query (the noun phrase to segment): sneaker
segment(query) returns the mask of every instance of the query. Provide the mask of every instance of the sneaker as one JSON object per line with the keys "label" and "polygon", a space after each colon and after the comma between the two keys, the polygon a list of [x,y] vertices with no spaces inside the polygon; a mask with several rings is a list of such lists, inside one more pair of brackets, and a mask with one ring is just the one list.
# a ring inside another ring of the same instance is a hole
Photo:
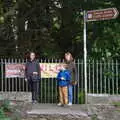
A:
{"label": "sneaker", "polygon": [[38,101],[34,100],[33,99],[32,104],[37,104],[37,102]]}
{"label": "sneaker", "polygon": [[63,104],[62,103],[58,103],[57,106],[63,106]]}
{"label": "sneaker", "polygon": [[71,106],[72,106],[72,103],[69,103],[66,105]]}

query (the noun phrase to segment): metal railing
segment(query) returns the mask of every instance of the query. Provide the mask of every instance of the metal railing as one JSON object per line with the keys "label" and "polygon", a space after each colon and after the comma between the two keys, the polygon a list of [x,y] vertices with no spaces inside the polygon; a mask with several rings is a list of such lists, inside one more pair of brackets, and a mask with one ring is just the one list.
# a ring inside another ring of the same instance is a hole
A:
{"label": "metal railing", "polygon": [[118,63],[118,60],[109,60],[105,61],[97,60],[96,61],[94,60],[90,61],[89,59],[88,64],[88,93],[103,94],[112,94],[112,95],[116,94],[116,95],[120,94],[120,63]]}
{"label": "metal railing", "polygon": [[[109,60],[105,61],[99,60],[88,60],[87,65],[87,83],[88,93],[97,94],[112,94],[112,95],[116,94],[116,95],[120,94],[120,74],[119,76],[120,68],[120,62],[119,64],[117,60]],[[27,82],[25,82],[24,78],[6,78],[5,75],[5,66],[8,62],[9,64],[14,63],[24,63],[27,61],[23,59],[9,59],[1,58],[0,61],[0,91],[3,92],[14,92],[12,91],[21,92],[27,92],[29,91]],[[54,78],[42,78],[40,81],[40,102],[43,103],[56,103],[58,100],[58,95],[57,80]],[[78,83],[77,85],[73,87],[73,103],[77,104],[84,103],[85,101],[84,84],[84,65],[83,60],[78,59],[75,61],[78,73]],[[61,63],[64,61],[55,59],[49,60],[42,60],[41,58],[40,63]]]}

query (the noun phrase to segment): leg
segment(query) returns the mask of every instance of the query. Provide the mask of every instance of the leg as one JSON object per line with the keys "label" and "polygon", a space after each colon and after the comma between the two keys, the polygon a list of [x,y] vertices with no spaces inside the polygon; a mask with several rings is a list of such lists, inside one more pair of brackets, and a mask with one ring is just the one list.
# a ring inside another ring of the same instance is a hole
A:
{"label": "leg", "polygon": [[62,87],[59,87],[59,101],[62,105],[64,103],[63,100],[63,98]]}
{"label": "leg", "polygon": [[35,87],[35,82],[32,82],[33,85],[31,86],[33,87],[32,90],[33,88],[32,95],[33,101],[37,100],[36,99],[35,92],[36,87],[35,89],[36,85]]}
{"label": "leg", "polygon": [[64,98],[63,96],[64,100],[64,104],[68,104],[68,87],[67,86],[62,88],[63,90],[63,94]]}
{"label": "leg", "polygon": [[40,85],[39,87],[40,83],[38,80],[37,85],[37,101],[39,101],[39,96],[40,92],[39,94],[40,90],[39,92],[40,88]]}
{"label": "leg", "polygon": [[29,78],[28,83],[28,89],[31,93],[33,91],[32,88],[33,88],[32,84],[33,85],[31,80]]}
{"label": "leg", "polygon": [[34,94],[34,84],[31,80],[29,83],[30,90],[32,94],[32,101],[36,100],[35,99]]}
{"label": "leg", "polygon": [[33,82],[33,98],[36,102],[38,99],[38,83],[37,82]]}
{"label": "leg", "polygon": [[70,85],[68,87],[68,99],[70,100],[68,100],[71,105],[72,103],[73,97],[73,93],[72,89],[73,91],[73,87],[74,86]]}

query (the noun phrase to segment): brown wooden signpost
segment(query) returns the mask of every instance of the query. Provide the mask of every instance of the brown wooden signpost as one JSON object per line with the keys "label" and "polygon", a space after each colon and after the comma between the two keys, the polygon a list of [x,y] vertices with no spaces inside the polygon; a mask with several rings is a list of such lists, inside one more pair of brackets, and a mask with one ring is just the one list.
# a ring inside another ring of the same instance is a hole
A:
{"label": "brown wooden signpost", "polygon": [[106,9],[96,10],[87,11],[87,18],[86,18],[88,22],[91,21],[95,21],[106,20],[113,19],[117,18],[119,13],[117,9],[115,8],[110,8]]}
{"label": "brown wooden signpost", "polygon": [[87,44],[86,46],[87,40],[87,34],[86,29],[87,31],[87,25],[86,27],[87,22],[96,21],[106,20],[113,19],[117,18],[119,13],[117,9],[115,8],[108,8],[106,9],[97,10],[85,11],[84,9],[84,33],[83,31],[84,35],[84,72],[85,86],[85,102],[87,105]]}

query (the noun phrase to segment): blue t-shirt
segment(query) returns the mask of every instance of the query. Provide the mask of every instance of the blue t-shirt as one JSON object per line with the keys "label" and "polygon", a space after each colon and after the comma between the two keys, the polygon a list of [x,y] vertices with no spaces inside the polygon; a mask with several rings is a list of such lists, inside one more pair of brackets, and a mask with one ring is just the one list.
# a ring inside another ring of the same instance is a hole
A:
{"label": "blue t-shirt", "polygon": [[[58,86],[64,87],[62,86],[68,86],[70,82],[71,78],[71,75],[69,70],[62,70],[58,73],[57,78],[58,82]],[[65,79],[60,79],[63,78]]]}

